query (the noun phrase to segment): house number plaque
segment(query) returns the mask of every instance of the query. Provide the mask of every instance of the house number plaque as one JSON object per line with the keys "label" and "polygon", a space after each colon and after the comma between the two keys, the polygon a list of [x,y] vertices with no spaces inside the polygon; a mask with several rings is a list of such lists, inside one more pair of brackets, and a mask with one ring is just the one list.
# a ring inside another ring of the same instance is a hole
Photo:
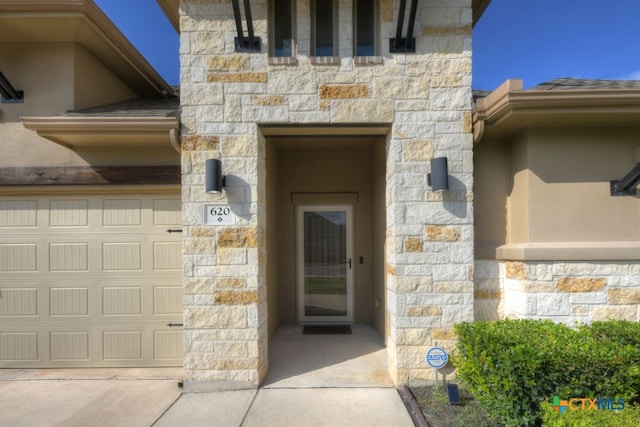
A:
{"label": "house number plaque", "polygon": [[205,225],[235,225],[236,216],[228,205],[208,205],[204,205]]}

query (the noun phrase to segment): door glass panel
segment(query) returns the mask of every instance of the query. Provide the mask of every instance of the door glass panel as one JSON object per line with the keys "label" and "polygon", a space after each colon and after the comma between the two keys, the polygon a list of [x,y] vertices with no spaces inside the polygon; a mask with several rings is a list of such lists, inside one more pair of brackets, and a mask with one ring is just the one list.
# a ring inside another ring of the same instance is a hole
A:
{"label": "door glass panel", "polygon": [[304,216],[303,244],[304,276],[304,316],[347,316],[347,270],[348,266],[347,251],[347,213],[343,211],[305,211]]}

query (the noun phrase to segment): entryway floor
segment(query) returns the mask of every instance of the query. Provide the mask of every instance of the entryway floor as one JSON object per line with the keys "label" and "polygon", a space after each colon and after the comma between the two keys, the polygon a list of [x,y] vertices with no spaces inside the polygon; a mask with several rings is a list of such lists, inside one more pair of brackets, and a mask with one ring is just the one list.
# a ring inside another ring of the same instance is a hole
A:
{"label": "entryway floor", "polygon": [[351,325],[352,334],[338,335],[303,335],[302,331],[303,327],[298,325],[282,325],[270,341],[269,352],[269,371],[262,388],[326,388],[330,387],[345,388],[394,387],[388,372],[386,349],[376,330],[369,325]]}

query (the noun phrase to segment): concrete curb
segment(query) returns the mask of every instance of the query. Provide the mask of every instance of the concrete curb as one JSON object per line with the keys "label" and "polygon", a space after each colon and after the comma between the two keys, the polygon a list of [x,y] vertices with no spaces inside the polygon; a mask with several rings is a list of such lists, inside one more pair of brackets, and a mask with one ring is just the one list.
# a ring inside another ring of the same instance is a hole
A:
{"label": "concrete curb", "polygon": [[397,390],[413,422],[416,427],[429,427],[429,425],[424,417],[423,413],[418,406],[414,396],[407,386],[401,386]]}

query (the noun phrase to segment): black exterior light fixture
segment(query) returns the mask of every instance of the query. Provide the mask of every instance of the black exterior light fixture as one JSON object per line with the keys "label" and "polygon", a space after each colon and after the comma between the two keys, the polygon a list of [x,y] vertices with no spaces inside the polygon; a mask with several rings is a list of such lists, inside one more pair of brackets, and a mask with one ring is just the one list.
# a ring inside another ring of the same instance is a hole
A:
{"label": "black exterior light fixture", "polygon": [[222,175],[222,164],[221,160],[217,159],[207,159],[205,163],[206,185],[206,193],[213,194],[217,194],[221,193],[223,188],[226,184],[226,176]]}
{"label": "black exterior light fixture", "polygon": [[22,103],[24,100],[24,92],[19,90],[15,89],[4,75],[0,71],[0,98],[2,103]]}
{"label": "black exterior light fixture", "polygon": [[427,174],[428,184],[434,192],[441,192],[449,190],[447,157],[438,157],[431,160],[431,173]]}

